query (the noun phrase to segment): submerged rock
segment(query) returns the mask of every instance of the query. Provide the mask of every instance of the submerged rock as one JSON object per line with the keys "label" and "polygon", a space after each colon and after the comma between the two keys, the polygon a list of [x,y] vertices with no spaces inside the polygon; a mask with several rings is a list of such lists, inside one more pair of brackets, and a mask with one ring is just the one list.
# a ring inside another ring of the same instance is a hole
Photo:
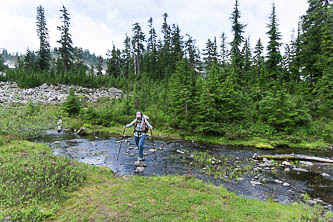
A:
{"label": "submerged rock", "polygon": [[257,181],[250,181],[251,186],[255,187],[257,185],[262,185],[262,183]]}
{"label": "submerged rock", "polygon": [[285,166],[291,166],[292,164],[291,163],[287,161],[283,161],[282,164]]}
{"label": "submerged rock", "polygon": [[184,151],[178,150],[175,151],[180,154],[184,154]]}
{"label": "submerged rock", "polygon": [[295,168],[297,167],[293,168],[294,171],[299,172],[310,172],[308,170],[301,168]]}
{"label": "submerged rock", "polygon": [[314,164],[312,162],[308,161],[300,161],[300,164],[302,164],[308,167],[312,167]]}
{"label": "submerged rock", "polygon": [[137,173],[142,173],[144,171],[144,167],[137,167],[135,171]]}
{"label": "submerged rock", "polygon": [[321,175],[325,177],[329,177],[330,175],[326,173],[322,173]]}
{"label": "submerged rock", "polygon": [[136,161],[134,164],[136,165],[134,166],[142,167],[146,167],[146,164],[144,162],[140,161]]}
{"label": "submerged rock", "polygon": [[275,179],[274,182],[281,184],[283,183],[283,182],[277,179]]}

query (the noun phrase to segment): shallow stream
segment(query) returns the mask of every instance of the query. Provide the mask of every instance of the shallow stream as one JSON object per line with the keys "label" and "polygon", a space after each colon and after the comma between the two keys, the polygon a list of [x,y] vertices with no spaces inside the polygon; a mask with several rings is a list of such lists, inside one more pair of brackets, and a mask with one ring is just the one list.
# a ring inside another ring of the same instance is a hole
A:
{"label": "shallow stream", "polygon": [[[288,154],[292,153],[333,159],[333,150],[322,150],[318,151],[301,149],[282,148],[271,150],[259,150],[254,148],[234,147],[204,143],[177,140],[161,141],[154,141],[154,146],[152,140],[146,139],[144,151],[146,155],[145,168],[140,175],[147,176],[177,174],[182,175],[186,174],[193,175],[203,180],[208,181],[216,185],[222,185],[231,191],[251,199],[265,200],[271,199],[281,203],[290,203],[296,201],[302,201],[304,194],[312,199],[312,203],[321,203],[328,209],[333,210],[333,165],[314,162],[291,162],[292,166],[287,166],[280,164],[284,161],[272,161],[271,166],[264,166],[267,162],[252,160],[253,154]],[[50,130],[46,135],[36,141],[49,144],[54,154],[65,156],[90,164],[107,167],[120,175],[129,174],[135,174],[136,167],[134,164],[137,159],[138,152],[133,137],[123,140],[118,162],[117,157],[120,144],[120,138],[114,137],[79,136],[70,132],[64,133],[58,133]],[[214,165],[208,165],[220,161],[219,174],[213,175],[209,170]],[[215,158],[204,161],[207,165],[196,162],[195,158],[201,155]],[[240,173],[232,174],[236,167]],[[224,160],[218,161],[221,156]],[[151,150],[156,149],[156,153]],[[243,171],[239,169],[247,169]]]}

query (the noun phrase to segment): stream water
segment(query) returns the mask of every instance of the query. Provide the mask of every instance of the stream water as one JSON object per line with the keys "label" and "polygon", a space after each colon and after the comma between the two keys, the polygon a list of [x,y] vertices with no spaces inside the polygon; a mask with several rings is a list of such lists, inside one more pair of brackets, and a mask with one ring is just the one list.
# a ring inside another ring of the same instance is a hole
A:
{"label": "stream water", "polygon": [[[292,165],[287,172],[286,167],[281,165],[281,161],[274,161],[274,166],[266,167],[258,167],[264,163],[261,160],[256,162],[251,158],[254,153],[261,154],[278,154],[282,153],[286,154],[291,153],[323,157],[333,159],[333,150],[322,150],[318,151],[301,149],[285,149],[281,148],[272,150],[261,150],[250,148],[229,147],[225,146],[203,143],[197,143],[189,141],[177,141],[173,140],[165,141],[155,141],[154,146],[151,140],[146,139],[144,151],[146,153],[145,160],[146,167],[140,175],[147,176],[178,174],[182,175],[187,174],[193,175],[205,181],[218,185],[222,185],[231,191],[251,199],[265,200],[271,199],[281,203],[289,203],[302,200],[302,194],[307,194],[314,202],[323,204],[325,208],[333,210],[333,165],[313,162],[309,164],[298,163],[296,168],[301,170],[295,171]],[[127,138],[122,142],[122,146],[118,162],[117,157],[120,144],[120,138],[114,137],[79,136],[70,132],[64,133],[58,133],[54,131],[48,131],[46,135],[36,141],[48,144],[56,155],[65,156],[90,164],[109,167],[112,171],[121,175],[128,174],[135,174],[136,167],[134,164],[137,159],[138,150],[136,148],[133,137]],[[192,157],[195,152],[205,152],[217,157],[221,155],[228,157],[236,158],[236,163],[242,164],[242,160],[250,160],[249,169],[246,173],[237,177],[225,180],[211,175],[205,171],[205,166],[199,166],[192,163],[188,156]],[[157,152],[153,153],[151,149],[156,148]]]}

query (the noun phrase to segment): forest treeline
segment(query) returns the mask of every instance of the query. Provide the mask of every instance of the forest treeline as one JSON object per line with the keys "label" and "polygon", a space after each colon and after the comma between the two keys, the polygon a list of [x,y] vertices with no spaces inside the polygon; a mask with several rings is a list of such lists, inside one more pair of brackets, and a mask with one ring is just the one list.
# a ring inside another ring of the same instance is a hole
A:
{"label": "forest treeline", "polygon": [[[113,103],[110,109],[118,110],[119,118],[112,116],[109,122],[127,122],[121,115],[131,116],[135,111],[140,110],[150,115],[156,126],[179,129],[187,133],[210,135],[224,135],[231,139],[254,137],[281,137],[293,140],[313,138],[333,142],[332,132],[333,100],[333,13],[332,4],[327,0],[308,0],[308,9],[300,19],[294,38],[287,44],[282,44],[277,15],[274,2],[267,23],[268,44],[264,46],[260,38],[254,47],[245,36],[245,25],[240,22],[241,14],[238,0],[236,0],[230,19],[232,24],[232,42],[227,42],[227,35],[221,31],[221,36],[208,39],[205,49],[200,53],[195,41],[189,34],[183,35],[178,24],[168,24],[168,13],[163,14],[163,23],[161,29],[161,36],[157,34],[152,18],[148,19],[149,33],[144,33],[139,23],[133,24],[131,37],[126,34],[122,51],[115,46],[108,51],[105,65],[103,58],[99,56],[96,67],[89,67],[82,61],[82,49],[74,48],[70,32],[70,14],[64,5],[60,12],[61,25],[56,28],[61,32],[60,47],[51,55],[45,12],[42,6],[37,7],[37,32],[41,47],[36,53],[28,50],[24,58],[19,59],[15,69],[6,69],[0,57],[0,70],[6,70],[6,76],[0,76],[0,80],[13,80],[23,87],[31,87],[45,83],[77,84],[90,87],[118,87],[131,95]],[[103,75],[104,64],[106,69]]]}

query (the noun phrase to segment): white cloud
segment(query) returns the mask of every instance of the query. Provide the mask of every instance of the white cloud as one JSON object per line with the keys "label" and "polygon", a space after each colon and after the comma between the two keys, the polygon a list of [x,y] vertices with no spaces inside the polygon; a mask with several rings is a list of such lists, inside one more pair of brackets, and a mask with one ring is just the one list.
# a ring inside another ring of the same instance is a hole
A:
{"label": "white cloud", "polygon": [[[105,56],[106,51],[112,48],[112,43],[122,49],[125,33],[132,34],[132,24],[139,21],[145,33],[147,33],[147,21],[149,17],[153,17],[155,29],[160,30],[163,21],[162,14],[166,11],[169,15],[168,22],[179,24],[182,34],[188,33],[196,40],[199,47],[203,49],[208,38],[217,37],[218,43],[222,32],[227,33],[229,43],[232,38],[230,17],[234,7],[234,1],[226,0],[194,0],[190,1],[182,0],[120,0],[50,0],[46,1],[40,0],[12,0],[8,1],[2,0],[0,10],[0,18],[2,30],[0,37],[0,48],[5,48],[12,52],[25,52],[28,47],[33,50],[38,50],[38,38],[36,32],[36,7],[41,4],[45,9],[47,24],[49,30],[51,47],[58,47],[59,32],[56,27],[60,25],[60,10],[64,3],[70,14],[71,20],[70,31],[75,46],[86,48],[99,55]],[[244,37],[250,36],[252,49],[260,36],[266,46],[267,39],[266,32],[272,5],[272,1],[246,0],[240,0],[241,22],[246,25]],[[292,1],[288,0],[275,0],[277,15],[279,22],[279,28],[283,37],[282,42],[289,42],[292,28],[297,29],[298,17],[304,14],[307,8],[307,0]]]}

